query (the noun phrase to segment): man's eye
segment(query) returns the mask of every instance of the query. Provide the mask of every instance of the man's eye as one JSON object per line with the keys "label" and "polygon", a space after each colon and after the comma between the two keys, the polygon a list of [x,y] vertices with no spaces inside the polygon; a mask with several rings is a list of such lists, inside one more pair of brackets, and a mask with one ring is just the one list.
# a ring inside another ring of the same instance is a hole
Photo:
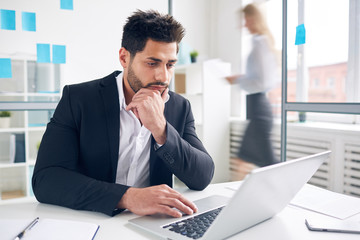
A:
{"label": "man's eye", "polygon": [[151,62],[147,63],[149,66],[156,66],[158,64],[155,62]]}
{"label": "man's eye", "polygon": [[170,68],[175,67],[175,63],[169,63],[167,64],[168,68]]}

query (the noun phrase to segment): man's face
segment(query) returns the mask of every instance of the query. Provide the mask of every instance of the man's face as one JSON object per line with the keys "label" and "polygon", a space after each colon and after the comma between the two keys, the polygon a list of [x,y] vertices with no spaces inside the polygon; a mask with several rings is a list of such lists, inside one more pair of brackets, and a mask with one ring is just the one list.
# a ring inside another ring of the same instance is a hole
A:
{"label": "man's face", "polygon": [[175,42],[172,43],[158,42],[152,40],[148,40],[145,47],[143,51],[139,52],[132,58],[131,58],[126,70],[124,70],[128,73],[124,75],[125,79],[125,86],[129,85],[134,94],[142,88],[147,88],[160,91],[162,93],[168,86],[173,75],[174,70],[174,66],[177,60],[176,55],[176,50],[177,46]]}

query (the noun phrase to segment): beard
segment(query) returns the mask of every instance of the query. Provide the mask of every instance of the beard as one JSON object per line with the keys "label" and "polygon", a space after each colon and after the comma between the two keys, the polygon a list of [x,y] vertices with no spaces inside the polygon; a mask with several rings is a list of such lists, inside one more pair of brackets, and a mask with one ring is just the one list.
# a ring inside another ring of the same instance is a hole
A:
{"label": "beard", "polygon": [[[132,90],[136,93],[142,88],[147,88],[153,86],[164,86],[165,88],[168,87],[168,84],[163,82],[157,81],[151,82],[145,85],[143,85],[142,81],[138,78],[132,68],[132,64],[131,62],[128,69],[128,73],[127,80]],[[163,93],[162,91],[161,95]]]}
{"label": "beard", "polygon": [[144,86],[139,78],[137,77],[132,68],[132,64],[131,62],[129,66],[127,80],[132,90],[136,93],[142,88],[144,87]]}

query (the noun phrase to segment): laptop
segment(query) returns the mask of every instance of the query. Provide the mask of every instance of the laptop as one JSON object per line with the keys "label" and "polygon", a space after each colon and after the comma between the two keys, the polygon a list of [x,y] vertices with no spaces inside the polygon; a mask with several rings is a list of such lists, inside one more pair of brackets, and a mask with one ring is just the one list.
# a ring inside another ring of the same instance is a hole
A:
{"label": "laptop", "polygon": [[194,239],[202,239],[215,240],[227,238],[233,235],[271,218],[285,208],[296,194],[307,182],[313,175],[324,161],[329,157],[330,151],[324,152],[256,169],[246,176],[242,183],[231,198],[215,195],[198,200],[194,202],[198,208],[198,212],[192,215],[185,215],[181,218],[174,218],[160,214],[139,217],[129,220],[131,224],[156,234],[164,238],[171,239],[187,240]]}

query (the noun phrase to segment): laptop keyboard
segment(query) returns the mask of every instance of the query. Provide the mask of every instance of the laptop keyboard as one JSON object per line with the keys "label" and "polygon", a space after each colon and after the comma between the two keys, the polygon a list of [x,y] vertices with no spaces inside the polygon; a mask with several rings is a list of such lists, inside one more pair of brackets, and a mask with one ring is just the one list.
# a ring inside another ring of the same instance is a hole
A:
{"label": "laptop keyboard", "polygon": [[218,208],[184,220],[179,221],[165,226],[163,226],[163,228],[175,232],[193,239],[196,239],[201,238],[208,228],[212,223],[217,216],[219,214],[223,207]]}

